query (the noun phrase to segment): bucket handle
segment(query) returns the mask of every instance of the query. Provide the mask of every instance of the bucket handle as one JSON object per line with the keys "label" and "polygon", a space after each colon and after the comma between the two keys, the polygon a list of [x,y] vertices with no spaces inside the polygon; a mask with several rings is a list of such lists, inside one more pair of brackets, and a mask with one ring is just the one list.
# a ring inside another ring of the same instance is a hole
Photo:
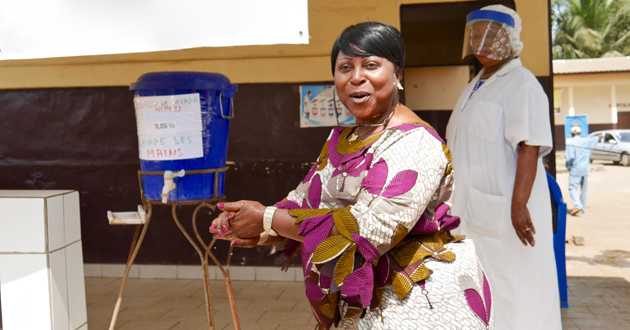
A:
{"label": "bucket handle", "polygon": [[230,98],[231,107],[230,108],[230,115],[226,116],[224,113],[222,105],[222,90],[219,95],[219,103],[220,107],[221,115],[223,119],[230,119],[234,118],[234,111],[233,98]]}

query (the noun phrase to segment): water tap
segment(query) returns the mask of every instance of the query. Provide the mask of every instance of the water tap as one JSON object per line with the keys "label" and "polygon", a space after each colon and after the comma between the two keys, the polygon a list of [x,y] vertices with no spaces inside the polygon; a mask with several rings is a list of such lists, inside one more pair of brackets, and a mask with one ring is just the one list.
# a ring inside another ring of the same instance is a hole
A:
{"label": "water tap", "polygon": [[185,174],[185,170],[182,169],[181,171],[174,173],[171,171],[165,171],[164,176],[164,184],[161,195],[162,199],[162,203],[167,203],[169,192],[175,189],[176,188],[176,184],[173,179],[176,177],[183,177]]}

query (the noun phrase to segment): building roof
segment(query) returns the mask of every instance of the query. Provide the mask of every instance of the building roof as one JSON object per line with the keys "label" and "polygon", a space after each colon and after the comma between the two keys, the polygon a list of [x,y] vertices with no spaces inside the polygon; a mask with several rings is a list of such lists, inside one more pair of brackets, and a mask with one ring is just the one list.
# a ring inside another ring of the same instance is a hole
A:
{"label": "building roof", "polygon": [[553,73],[557,74],[593,73],[598,72],[619,72],[630,71],[630,56],[626,57],[615,57],[605,58],[583,59],[557,60],[553,60]]}

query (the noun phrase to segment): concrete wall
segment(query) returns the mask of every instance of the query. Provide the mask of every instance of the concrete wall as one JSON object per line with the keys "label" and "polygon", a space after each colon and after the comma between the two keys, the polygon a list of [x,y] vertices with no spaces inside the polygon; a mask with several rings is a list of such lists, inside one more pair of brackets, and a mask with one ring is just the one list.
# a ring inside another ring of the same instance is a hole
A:
{"label": "concrete wall", "polygon": [[[564,137],[564,119],[570,112],[570,88],[573,88],[573,103],[575,115],[588,115],[589,127],[590,131],[614,128],[611,105],[611,86],[615,85],[618,123],[616,128],[630,128],[630,87],[630,72],[607,72],[605,73],[586,73],[558,75],[554,76],[554,88],[562,89],[560,112],[554,115],[555,121],[554,137],[560,144]],[[565,150],[564,145],[557,145],[559,150]]]}
{"label": "concrete wall", "polygon": [[[228,76],[234,83],[274,83],[324,81],[331,79],[329,54],[332,44],[341,31],[349,25],[369,20],[381,21],[400,28],[400,5],[441,2],[448,3],[463,1],[405,0],[362,0],[317,0],[309,2],[309,19],[310,41],[309,45],[282,45],[203,48],[147,53],[28,60],[0,61],[0,89],[72,87],[127,86],[143,73],[157,71],[197,71],[220,72]],[[523,31],[521,38],[525,45],[521,58],[525,67],[529,68],[536,76],[549,76],[549,52],[547,0],[515,0],[516,7],[523,19]],[[479,3],[493,3],[489,1],[475,1]]]}
{"label": "concrete wall", "polygon": [[[235,101],[236,116],[231,123],[227,159],[235,162],[226,177],[226,194],[230,200],[249,199],[268,205],[282,199],[304,176],[317,156],[330,128],[300,129],[297,112],[300,103],[299,84],[330,84],[332,79],[329,52],[336,37],[346,26],[369,20],[381,21],[400,28],[400,5],[437,3],[433,0],[309,0],[309,26],[311,43],[307,45],[288,45],[204,48],[162,52],[16,61],[0,61],[0,129],[5,140],[0,145],[0,165],[9,175],[0,176],[0,189],[75,189],[81,193],[81,211],[84,260],[89,263],[125,263],[134,228],[108,226],[106,210],[121,211],[134,210],[140,199],[136,172],[139,168],[133,102],[128,86],[144,73],[155,71],[206,71],[223,73],[240,86]],[[516,7],[523,19],[522,39],[526,47],[520,57],[526,67],[534,73],[550,95],[551,89],[547,0],[514,0]],[[196,264],[200,259],[172,221],[168,208],[156,207],[152,223],[137,259],[138,264]],[[232,261],[240,265],[273,265],[273,258],[263,256],[254,249],[236,249]],[[450,108],[419,111],[420,116],[443,133]],[[180,219],[189,230],[192,210],[183,208]],[[216,244],[218,257],[225,262],[227,244]],[[211,218],[206,215],[199,226],[203,238],[210,239],[203,227],[208,225]],[[479,6],[493,3],[489,1],[474,1]],[[463,1],[441,1],[446,4]]]}

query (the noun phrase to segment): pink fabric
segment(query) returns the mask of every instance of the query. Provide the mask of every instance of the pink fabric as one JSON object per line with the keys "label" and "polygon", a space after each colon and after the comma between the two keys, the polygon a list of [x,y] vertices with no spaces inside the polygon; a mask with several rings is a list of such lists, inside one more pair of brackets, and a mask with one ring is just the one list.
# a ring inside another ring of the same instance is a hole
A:
{"label": "pink fabric", "polygon": [[380,160],[376,162],[368,172],[367,176],[363,181],[362,185],[370,194],[379,195],[384,186],[386,182],[388,172],[388,168],[387,164],[384,159],[380,159]]}
{"label": "pink fabric", "polygon": [[329,289],[331,285],[332,277],[327,276],[322,274],[320,274],[320,284],[323,289]]}
{"label": "pink fabric", "polygon": [[469,305],[475,314],[487,325],[489,322],[486,311],[483,301],[481,297],[477,291],[473,289],[466,289],[465,294],[467,301]]}
{"label": "pink fabric", "polygon": [[353,233],[351,233],[351,237],[353,238],[357,245],[359,251],[362,256],[370,263],[381,255],[379,253],[376,249],[368,240],[361,236]]}
{"label": "pink fabric", "polygon": [[[303,244],[303,249],[305,253],[310,253],[314,252],[318,245],[328,237],[331,230],[334,224],[334,220],[331,214],[323,216],[315,217],[304,220],[300,225],[301,229],[301,236],[305,236]],[[303,228],[308,227],[309,229],[308,231]],[[312,221],[317,223],[313,223],[311,226]]]}
{"label": "pink fabric", "polygon": [[308,200],[312,209],[318,209],[320,204],[321,198],[322,185],[320,175],[318,174],[312,179],[308,192]]}
{"label": "pink fabric", "polygon": [[325,297],[325,294],[317,284],[310,283],[309,281],[306,281],[306,294],[307,298],[315,301],[319,301]]}
{"label": "pink fabric", "polygon": [[303,183],[307,183],[311,178],[317,170],[317,164],[315,164],[308,173],[304,180],[300,181]]}
{"label": "pink fabric", "polygon": [[383,197],[389,198],[401,195],[411,190],[415,184],[418,176],[417,172],[411,170],[407,170],[399,173],[393,178],[383,193]]}
{"label": "pink fabric", "polygon": [[368,169],[370,166],[373,158],[373,154],[368,154],[363,157],[359,157],[350,161],[345,164],[341,164],[336,167],[332,175],[334,177],[344,172],[351,176],[356,177],[360,176],[361,172]]}
{"label": "pink fabric", "polygon": [[486,307],[486,311],[487,319],[490,320],[492,303],[492,299],[491,290],[487,279],[485,273],[483,273],[483,284],[484,296]]}
{"label": "pink fabric", "polygon": [[300,205],[294,202],[289,200],[284,200],[286,201],[282,201],[275,204],[276,207],[282,209],[295,209],[300,208]]}
{"label": "pink fabric", "polygon": [[361,304],[365,307],[368,307],[371,300],[373,287],[374,274],[371,262],[365,262],[362,267],[347,276],[341,289],[341,293],[349,297],[359,295]]}

